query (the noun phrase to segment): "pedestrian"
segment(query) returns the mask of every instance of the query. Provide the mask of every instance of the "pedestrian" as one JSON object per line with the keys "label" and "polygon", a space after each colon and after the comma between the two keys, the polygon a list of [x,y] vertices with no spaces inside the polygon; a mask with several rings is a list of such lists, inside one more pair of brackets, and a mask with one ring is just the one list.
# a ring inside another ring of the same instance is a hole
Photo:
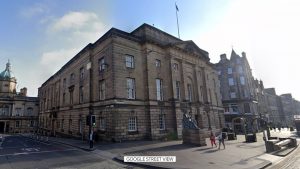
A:
{"label": "pedestrian", "polygon": [[226,137],[226,133],[222,132],[221,132],[218,137],[219,144],[219,148],[218,148],[219,150],[221,146],[221,142],[223,145],[224,150],[225,149],[225,145],[224,140]]}
{"label": "pedestrian", "polygon": [[210,138],[212,149],[214,144],[215,146],[216,148],[217,146],[215,139],[215,136],[211,130]]}

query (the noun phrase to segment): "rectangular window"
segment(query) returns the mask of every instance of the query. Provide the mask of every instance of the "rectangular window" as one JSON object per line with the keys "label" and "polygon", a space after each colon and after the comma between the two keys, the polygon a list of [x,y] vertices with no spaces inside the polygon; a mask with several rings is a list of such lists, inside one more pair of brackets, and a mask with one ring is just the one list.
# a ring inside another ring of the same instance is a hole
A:
{"label": "rectangular window", "polygon": [[232,78],[228,78],[229,86],[233,86],[234,84],[234,79]]}
{"label": "rectangular window", "polygon": [[157,100],[162,101],[163,99],[162,83],[162,80],[160,79],[156,79],[156,88]]}
{"label": "rectangular window", "polygon": [[80,70],[80,80],[82,81],[84,78],[84,67],[81,67]]}
{"label": "rectangular window", "polygon": [[157,59],[156,58],[155,64],[157,68],[161,67],[161,61]]}
{"label": "rectangular window", "polygon": [[21,108],[16,108],[15,111],[16,111],[15,114],[17,116],[21,116]]}
{"label": "rectangular window", "polygon": [[177,63],[176,63],[173,64],[173,68],[176,72],[179,68]]}
{"label": "rectangular window", "polygon": [[191,84],[187,84],[188,96],[188,101],[191,102],[192,100],[192,88]]}
{"label": "rectangular window", "polygon": [[238,111],[238,106],[236,104],[232,104],[231,106],[232,112],[233,112],[237,113]]}
{"label": "rectangular window", "polygon": [[64,78],[63,81],[63,89],[67,88],[66,87],[66,78]]}
{"label": "rectangular window", "polygon": [[238,71],[239,73],[243,73],[243,69],[242,66],[238,66]]}
{"label": "rectangular window", "polygon": [[34,121],[32,119],[30,122],[30,127],[34,127]]}
{"label": "rectangular window", "polygon": [[100,58],[98,62],[99,66],[99,70],[100,72],[104,71],[106,67],[105,66],[105,60],[103,56],[101,59]]}
{"label": "rectangular window", "polygon": [[33,116],[33,108],[27,108],[27,115],[29,116]]}
{"label": "rectangular window", "polygon": [[75,74],[73,72],[70,76],[70,82],[72,85],[75,81]]}
{"label": "rectangular window", "polygon": [[79,91],[79,103],[83,103],[83,86],[80,86]]}
{"label": "rectangular window", "polygon": [[105,82],[106,81],[103,80],[99,81],[99,100],[105,100]]}
{"label": "rectangular window", "polygon": [[134,68],[134,57],[130,55],[126,55],[125,62],[126,60],[126,67],[129,68]]}
{"label": "rectangular window", "polygon": [[72,89],[70,92],[69,90],[70,96],[70,103],[72,106],[73,102],[73,93],[74,93]]}
{"label": "rectangular window", "polygon": [[250,107],[249,103],[244,103],[244,109],[245,113],[251,113],[250,108]]}
{"label": "rectangular window", "polygon": [[225,106],[227,107],[224,107],[224,111],[227,112],[229,112],[229,107]]}
{"label": "rectangular window", "polygon": [[245,85],[245,80],[244,76],[240,76],[240,83],[243,85]]}
{"label": "rectangular window", "polygon": [[66,101],[66,93],[63,93],[63,105],[65,105]]}
{"label": "rectangular window", "polygon": [[230,94],[230,98],[236,98],[236,93],[235,92],[231,92]]}
{"label": "rectangular window", "polygon": [[106,130],[106,122],[104,117],[100,117],[100,121],[99,119],[100,122],[99,127],[100,125],[100,130]]}
{"label": "rectangular window", "polygon": [[245,98],[249,98],[248,90],[244,90],[244,96]]}
{"label": "rectangular window", "polygon": [[129,78],[127,78],[127,98],[130,99],[135,99],[135,79]]}
{"label": "rectangular window", "polygon": [[230,66],[228,69],[228,74],[232,74],[232,68]]}
{"label": "rectangular window", "polygon": [[166,129],[165,126],[165,114],[159,114],[159,129],[161,130],[165,130]]}
{"label": "rectangular window", "polygon": [[180,101],[180,81],[176,81],[176,99],[179,99]]}
{"label": "rectangular window", "polygon": [[14,127],[19,128],[20,126],[20,121],[16,121],[16,126]]}
{"label": "rectangular window", "polygon": [[137,119],[136,117],[129,117],[128,124],[128,131],[137,131],[137,123],[135,122],[137,122],[136,118]]}

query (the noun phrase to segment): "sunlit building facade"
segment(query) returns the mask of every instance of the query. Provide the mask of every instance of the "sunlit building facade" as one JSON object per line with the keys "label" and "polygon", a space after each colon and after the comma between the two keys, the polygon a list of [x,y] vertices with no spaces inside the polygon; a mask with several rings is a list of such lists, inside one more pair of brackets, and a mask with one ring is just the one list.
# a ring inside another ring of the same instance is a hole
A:
{"label": "sunlit building facade", "polygon": [[0,133],[15,133],[34,132],[36,128],[37,123],[38,109],[38,97],[27,97],[27,88],[22,88],[19,93],[16,90],[17,82],[16,78],[11,70],[11,65],[9,61],[6,65],[5,70],[0,73]]}
{"label": "sunlit building facade", "polygon": [[39,88],[40,106],[39,126],[41,131],[48,134],[87,138],[90,129],[86,124],[86,118],[88,114],[96,115],[96,124],[93,128],[96,140],[120,141],[125,140],[152,139],[166,139],[175,137],[182,138],[182,119],[184,113],[190,114],[197,122],[200,129],[209,132],[218,130],[224,126],[224,118],[219,87],[218,75],[210,61],[207,52],[201,49],[192,41],[184,41],[168,34],[150,25],[144,24],[130,33],[113,28],[111,29],[93,44],[89,44],[52,76]]}

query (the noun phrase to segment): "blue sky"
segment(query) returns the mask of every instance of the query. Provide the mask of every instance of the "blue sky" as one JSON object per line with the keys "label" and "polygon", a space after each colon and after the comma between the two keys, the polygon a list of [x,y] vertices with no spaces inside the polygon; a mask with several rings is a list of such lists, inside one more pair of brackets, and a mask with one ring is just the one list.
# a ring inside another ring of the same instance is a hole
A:
{"label": "blue sky", "polygon": [[[2,0],[0,6],[0,71],[5,68],[5,64],[9,58],[12,64],[12,69],[18,80],[18,89],[26,86],[29,90],[29,95],[36,96],[38,87],[86,45],[95,41],[112,27],[130,32],[142,24],[147,23],[177,37],[175,6],[175,0],[106,0],[43,0],[39,1],[31,0]],[[300,36],[299,30],[300,4],[297,0],[263,0],[214,0],[177,0],[181,40],[192,40],[201,48],[208,51],[212,62],[215,63],[219,61],[219,55],[223,53],[230,55],[232,46],[237,53],[246,52],[255,77],[264,81],[265,87],[276,87],[277,94],[290,93],[300,101],[300,78],[297,78],[300,71],[298,66],[300,53],[298,47]]]}

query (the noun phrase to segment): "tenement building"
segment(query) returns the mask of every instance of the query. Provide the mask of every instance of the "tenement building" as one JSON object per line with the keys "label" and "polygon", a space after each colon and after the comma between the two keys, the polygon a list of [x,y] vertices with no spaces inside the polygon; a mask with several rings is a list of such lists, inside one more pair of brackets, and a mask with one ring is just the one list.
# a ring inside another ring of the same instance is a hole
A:
{"label": "tenement building", "polygon": [[244,122],[246,125],[247,130],[257,129],[257,122],[254,120],[259,117],[258,108],[258,100],[256,90],[257,89],[245,52],[242,53],[242,56],[237,55],[234,50],[232,50],[230,59],[227,58],[225,53],[220,56],[221,60],[215,64],[217,70],[219,74],[219,78],[221,85],[222,102],[224,107],[224,111],[226,126],[230,127],[237,131],[244,132]]}
{"label": "tenement building", "polygon": [[95,116],[96,122],[92,129],[96,139],[114,141],[143,139],[182,138],[182,120],[184,114],[188,114],[196,120],[200,129],[210,132],[210,130],[218,130],[224,126],[224,119],[218,77],[217,73],[211,63],[207,52],[201,49],[192,41],[184,41],[147,24],[143,24],[135,30],[129,33],[112,28],[93,44],[89,44],[39,87],[40,107],[39,126],[41,131],[54,135],[60,135],[87,138],[90,129],[86,124],[86,118],[89,113]]}
{"label": "tenement building", "polygon": [[295,105],[295,102],[293,98],[291,93],[286,93],[288,94],[284,94],[280,95],[281,100],[282,104],[283,113],[285,121],[282,121],[280,124],[279,122],[279,126],[294,126],[294,115],[298,114],[297,113]]}
{"label": "tenement building", "polygon": [[285,120],[284,116],[281,116],[280,104],[278,102],[278,97],[276,93],[275,88],[266,88],[265,90],[264,88],[265,95],[267,102],[268,108],[267,113],[268,121],[271,125],[272,126],[277,126]]}
{"label": "tenement building", "polygon": [[11,133],[30,132],[34,132],[37,123],[38,109],[38,97],[27,97],[27,88],[22,88],[18,94],[16,91],[17,78],[13,74],[11,70],[11,66],[10,62],[8,62],[4,71],[0,73],[0,133]]}

